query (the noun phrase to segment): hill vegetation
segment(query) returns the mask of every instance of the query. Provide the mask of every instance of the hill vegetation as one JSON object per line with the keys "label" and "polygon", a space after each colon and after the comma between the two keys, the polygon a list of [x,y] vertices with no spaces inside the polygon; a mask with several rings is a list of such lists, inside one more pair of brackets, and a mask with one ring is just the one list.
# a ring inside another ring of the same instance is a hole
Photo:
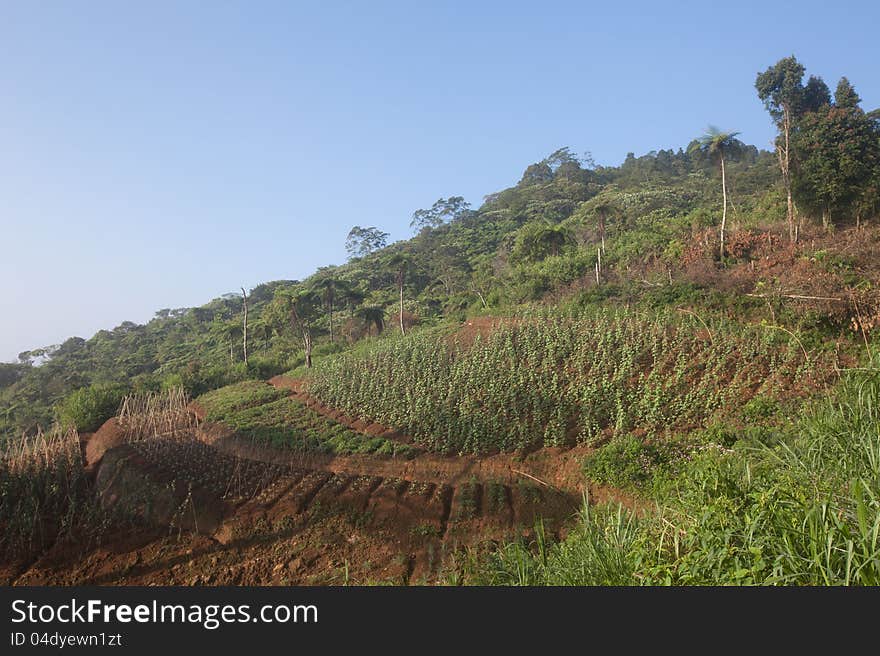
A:
{"label": "hill vegetation", "polygon": [[[0,365],[1,525],[11,530],[0,549],[29,556],[56,540],[75,540],[78,529],[97,541],[113,521],[93,500],[77,444],[116,414],[122,401],[171,391],[175,399],[193,398],[204,419],[275,454],[316,454],[362,470],[297,472],[275,464],[247,465],[225,452],[217,471],[267,470],[272,475],[253,489],[277,500],[272,476],[297,493],[297,517],[322,493],[335,498],[358,477],[357,513],[386,513],[383,499],[409,498],[431,521],[407,529],[406,545],[419,541],[429,575],[448,582],[567,584],[877,584],[880,580],[880,483],[877,406],[880,401],[876,330],[880,325],[880,113],[864,111],[853,85],[843,77],[834,91],[789,56],[756,76],[756,93],[779,130],[775,153],[744,144],[735,132],[711,128],[679,148],[628,156],[620,166],[604,167],[563,147],[527,167],[517,184],[487,196],[477,209],[454,194],[412,214],[413,238],[391,244],[380,226],[353,226],[346,242],[349,262],[320,269],[307,279],[269,282],[194,308],[162,309],[145,326],[132,323],[20,354],[18,362]],[[456,549],[438,570],[436,549],[467,533],[483,534],[502,522],[509,528],[541,514],[539,500],[553,499],[556,516],[573,488],[535,475],[556,469],[564,453],[575,454],[581,491],[601,489],[613,503],[588,499],[573,530],[557,532],[538,520],[530,534],[505,535],[506,543]],[[207,463],[222,445],[187,425],[187,448]],[[455,459],[528,480],[460,479]],[[159,470],[158,445],[172,453],[179,443],[137,439],[129,449],[152,449],[149,474]],[[397,474],[428,473],[418,485]],[[242,493],[236,513],[256,502]],[[189,500],[200,476],[187,478]],[[281,375],[289,388],[265,380]],[[518,469],[524,461],[546,469]]]}

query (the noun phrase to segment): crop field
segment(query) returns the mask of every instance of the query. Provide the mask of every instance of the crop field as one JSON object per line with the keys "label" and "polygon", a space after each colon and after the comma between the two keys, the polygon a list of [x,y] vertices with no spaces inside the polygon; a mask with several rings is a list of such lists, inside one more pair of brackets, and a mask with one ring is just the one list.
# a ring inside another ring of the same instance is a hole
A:
{"label": "crop field", "polygon": [[378,345],[364,355],[342,355],[320,363],[309,382],[308,391],[325,403],[357,417],[394,427],[414,437],[420,446],[445,453],[485,453],[543,446],[570,446],[637,429],[650,437],[704,426],[714,420],[735,417],[754,398],[758,404],[772,404],[783,396],[807,395],[820,388],[832,369],[827,355],[808,354],[794,338],[768,326],[708,325],[682,313],[648,314],[620,310],[595,312],[573,317],[551,313],[512,319],[487,336],[478,336],[472,345],[440,340],[430,333]]}
{"label": "crop field", "polygon": [[196,402],[205,409],[207,420],[222,422],[242,435],[272,446],[298,451],[337,454],[370,454],[383,456],[408,457],[416,452],[412,447],[377,436],[366,435],[355,431],[318,413],[299,401],[288,397],[285,391],[276,389],[263,382],[247,381],[213,391],[198,398]]}
{"label": "crop field", "polygon": [[86,542],[101,530],[102,515],[89,492],[88,478],[84,471],[78,435],[75,431],[56,429],[48,433],[4,442],[0,451],[0,559],[32,555],[56,541],[66,540]]}

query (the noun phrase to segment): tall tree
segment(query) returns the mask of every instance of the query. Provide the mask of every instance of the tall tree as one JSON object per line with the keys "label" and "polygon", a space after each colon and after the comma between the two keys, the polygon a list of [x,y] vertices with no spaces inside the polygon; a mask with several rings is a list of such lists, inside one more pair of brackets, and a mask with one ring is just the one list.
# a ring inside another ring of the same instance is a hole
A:
{"label": "tall tree", "polygon": [[446,199],[442,198],[438,199],[430,209],[420,209],[414,212],[410,226],[417,229],[428,228],[435,228],[447,222],[455,221],[460,218],[469,211],[470,205],[462,196],[454,196]]}
{"label": "tall tree", "polygon": [[755,86],[759,96],[779,129],[779,135],[776,141],[777,155],[787,199],[787,217],[790,241],[795,241],[797,236],[795,208],[792,190],[792,176],[793,154],[791,140],[797,119],[805,112],[817,109],[830,97],[827,87],[820,78],[811,77],[806,86],[801,83],[806,69],[793,55],[781,60],[764,72],[757,75]]}
{"label": "tall tree", "polygon": [[597,200],[594,210],[597,220],[597,225],[599,232],[602,253],[605,253],[605,243],[607,224],[607,220],[616,210],[616,206],[608,197]]}
{"label": "tall tree", "polygon": [[852,85],[846,77],[842,77],[837,85],[834,96],[834,105],[839,108],[852,110],[858,108],[861,100]]}
{"label": "tall tree", "polygon": [[406,277],[406,273],[409,265],[409,259],[404,253],[397,253],[389,260],[389,264],[394,268],[397,288],[399,296],[399,325],[402,335],[406,334],[404,322],[404,286]]}
{"label": "tall tree", "polygon": [[312,326],[314,321],[319,314],[320,298],[313,290],[298,288],[300,289],[276,289],[273,300],[266,309],[264,313],[265,320],[276,327],[280,332],[285,324],[288,320],[295,335],[301,342],[305,357],[306,366],[310,368],[312,364]]}
{"label": "tall tree", "polygon": [[346,283],[332,276],[327,276],[318,280],[315,284],[315,290],[319,293],[328,312],[329,335],[331,343],[334,342],[334,326],[333,322],[334,314],[334,305],[337,299],[340,295],[344,296],[344,290]]}
{"label": "tall tree", "polygon": [[367,306],[359,309],[357,313],[366,324],[369,332],[371,326],[376,326],[377,335],[381,334],[384,327],[384,323],[385,311],[381,306],[377,306]]}
{"label": "tall tree", "polygon": [[835,214],[855,212],[858,222],[862,211],[866,208],[865,201],[870,195],[880,160],[880,134],[875,123],[858,105],[859,99],[851,84],[843,77],[837,89],[834,104],[803,116],[793,142],[799,163],[794,189],[801,202],[821,213],[824,227],[829,230]]}
{"label": "tall tree", "polygon": [[511,254],[513,262],[518,260],[536,262],[544,259],[549,256],[558,256],[564,248],[573,242],[573,238],[568,228],[562,225],[555,225],[542,221],[536,221],[525,224],[517,231]]}
{"label": "tall tree", "polygon": [[389,234],[382,231],[375,227],[366,227],[354,226],[347,235],[345,246],[350,258],[357,257],[362,257],[383,248],[387,245],[387,241]]}
{"label": "tall tree", "polygon": [[719,163],[722,183],[723,208],[720,229],[720,257],[722,262],[725,254],[725,241],[728,198],[726,177],[725,158],[742,149],[743,145],[737,138],[738,132],[724,132],[713,126],[709,126],[706,133],[697,140],[697,148],[705,154],[711,161]]}
{"label": "tall tree", "polygon": [[319,297],[313,291],[305,290],[294,294],[291,298],[290,308],[293,327],[300,335],[302,341],[305,357],[306,368],[312,368],[312,323],[315,318],[320,301]]}

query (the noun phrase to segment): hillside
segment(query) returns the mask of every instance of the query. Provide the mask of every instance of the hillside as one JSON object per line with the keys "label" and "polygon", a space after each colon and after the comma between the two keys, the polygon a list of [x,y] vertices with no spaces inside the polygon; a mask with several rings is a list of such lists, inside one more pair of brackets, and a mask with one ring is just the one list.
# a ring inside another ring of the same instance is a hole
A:
{"label": "hillside", "polygon": [[789,57],[758,76],[756,88],[772,119],[793,115],[781,125],[777,153],[762,151],[714,128],[681,148],[630,156],[618,167],[601,167],[562,148],[526,168],[516,185],[488,195],[476,210],[454,195],[413,213],[413,238],[388,245],[380,226],[354,226],[348,238],[349,262],[320,269],[304,281],[272,281],[196,308],[162,309],[147,325],[130,324],[21,354],[19,363],[0,365],[0,428],[4,441],[0,549],[7,583],[265,583],[718,584],[877,584],[880,580],[876,327],[880,326],[880,124],[844,78],[833,94]]}
{"label": "hillside", "polygon": [[[357,255],[344,265],[325,268],[304,281],[274,281],[249,290],[249,364],[244,367],[242,344],[242,295],[227,295],[197,308],[163,309],[146,326],[127,322],[85,340],[76,336],[59,345],[21,353],[19,363],[2,365],[0,429],[8,435],[52,424],[54,405],[78,387],[121,383],[134,390],[150,390],[177,383],[196,394],[252,374],[264,378],[293,368],[304,360],[303,345],[277,297],[315,288],[321,296],[311,325],[317,355],[332,352],[377,330],[373,317],[390,330],[399,330],[397,277],[400,261],[406,261],[403,295],[406,322],[428,325],[541,300],[546,294],[595,279],[598,208],[608,212],[603,263],[603,296],[625,299],[641,297],[645,279],[665,280],[670,272],[679,285],[691,282],[681,258],[700,232],[713,225],[720,194],[712,162],[681,149],[631,157],[618,168],[586,168],[564,148],[537,164],[529,166],[518,185],[491,195],[477,211],[460,208],[450,221],[422,227],[412,239]],[[730,185],[736,192],[736,229],[744,231],[772,224],[778,217],[778,177],[773,156],[750,147],[729,167]],[[566,241],[556,255],[526,244],[529,230],[546,225],[557,229]],[[331,343],[328,286],[332,297],[336,333]]]}

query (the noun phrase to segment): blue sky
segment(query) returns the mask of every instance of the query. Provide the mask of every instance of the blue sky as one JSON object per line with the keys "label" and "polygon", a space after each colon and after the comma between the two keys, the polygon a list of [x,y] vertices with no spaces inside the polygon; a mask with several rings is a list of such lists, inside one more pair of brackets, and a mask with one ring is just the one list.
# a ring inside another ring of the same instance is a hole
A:
{"label": "blue sky", "polygon": [[0,360],[12,359],[21,351],[110,328],[125,320],[146,321],[159,308],[198,305],[225,292],[275,279],[304,277],[320,266],[345,261],[344,238],[352,225],[377,225],[397,239],[408,238],[411,213],[443,196],[462,195],[477,207],[483,196],[515,183],[526,166],[562,146],[591,153],[599,164],[619,164],[627,153],[682,146],[711,124],[741,131],[743,140],[768,148],[774,130],[753,88],[756,73],[792,53],[833,88],[840,75],[848,75],[869,110],[880,106],[879,2],[656,3],[378,2],[5,2],[0,5],[0,279]]}

